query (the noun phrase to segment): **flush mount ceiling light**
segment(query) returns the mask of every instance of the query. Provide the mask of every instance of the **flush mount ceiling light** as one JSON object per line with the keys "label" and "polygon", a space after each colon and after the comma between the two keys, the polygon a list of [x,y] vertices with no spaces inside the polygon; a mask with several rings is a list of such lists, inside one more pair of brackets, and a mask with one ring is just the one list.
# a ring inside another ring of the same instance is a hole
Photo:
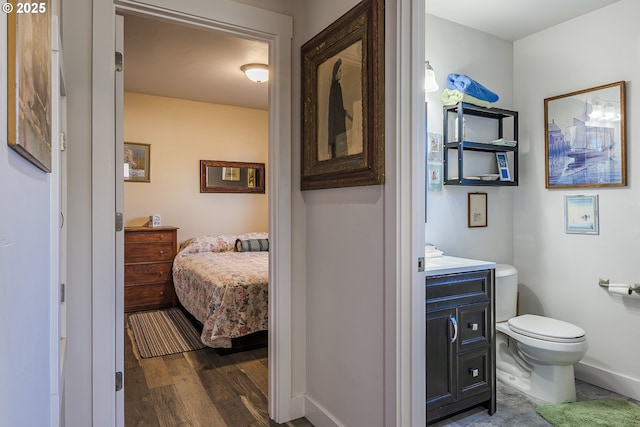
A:
{"label": "flush mount ceiling light", "polygon": [[262,83],[268,81],[268,66],[265,64],[251,63],[253,64],[247,64],[242,66],[241,69],[245,74],[247,78],[254,82],[258,83]]}
{"label": "flush mount ceiling light", "polygon": [[433,92],[438,91],[439,87],[437,83],[435,73],[429,62],[430,61],[425,61],[425,92]]}

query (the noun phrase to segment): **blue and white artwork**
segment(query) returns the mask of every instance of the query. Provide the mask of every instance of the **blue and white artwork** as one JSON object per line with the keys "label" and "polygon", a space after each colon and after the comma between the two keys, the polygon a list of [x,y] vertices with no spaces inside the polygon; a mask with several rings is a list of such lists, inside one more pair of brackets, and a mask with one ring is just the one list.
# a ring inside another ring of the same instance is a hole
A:
{"label": "blue and white artwork", "polygon": [[598,195],[578,195],[576,196],[565,196],[565,233],[584,234],[599,234],[598,205]]}
{"label": "blue and white artwork", "polygon": [[613,84],[552,98],[545,99],[546,133],[547,181],[546,188],[617,186],[626,186],[624,106],[624,81]]}

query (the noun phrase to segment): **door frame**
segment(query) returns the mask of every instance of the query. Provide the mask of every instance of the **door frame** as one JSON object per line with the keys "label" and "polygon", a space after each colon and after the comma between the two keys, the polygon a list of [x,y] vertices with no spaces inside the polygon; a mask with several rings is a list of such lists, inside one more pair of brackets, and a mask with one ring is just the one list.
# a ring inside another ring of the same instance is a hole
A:
{"label": "door frame", "polygon": [[116,277],[116,234],[114,217],[116,212],[115,167],[119,162],[115,157],[115,131],[116,127],[114,69],[115,44],[114,40],[115,14],[119,10],[159,17],[266,42],[269,46],[269,63],[272,64],[269,88],[269,152],[270,178],[268,182],[269,194],[269,231],[271,240],[269,269],[269,416],[277,422],[282,423],[304,415],[303,399],[292,397],[291,268],[291,73],[293,23],[291,17],[227,0],[219,0],[206,4],[197,0],[184,0],[177,2],[170,0],[93,0],[92,81],[92,296],[92,401],[94,426],[121,425],[122,415],[116,413],[116,393],[114,389],[114,377],[121,355],[116,353],[116,340],[123,339],[123,331],[118,331],[118,317],[123,316],[123,312],[116,312],[116,292],[113,285]]}

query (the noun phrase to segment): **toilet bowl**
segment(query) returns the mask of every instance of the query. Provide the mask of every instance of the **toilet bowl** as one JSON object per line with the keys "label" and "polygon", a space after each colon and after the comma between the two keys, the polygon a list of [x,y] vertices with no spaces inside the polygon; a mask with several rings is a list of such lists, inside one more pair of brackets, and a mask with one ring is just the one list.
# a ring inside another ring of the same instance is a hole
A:
{"label": "toilet bowl", "polygon": [[499,380],[545,402],[556,403],[576,400],[574,370],[573,365],[582,359],[588,348],[585,331],[579,327],[570,323],[546,317],[528,314],[516,316],[517,286],[517,271],[514,267],[499,263],[496,267],[495,295],[496,313],[496,375]]}

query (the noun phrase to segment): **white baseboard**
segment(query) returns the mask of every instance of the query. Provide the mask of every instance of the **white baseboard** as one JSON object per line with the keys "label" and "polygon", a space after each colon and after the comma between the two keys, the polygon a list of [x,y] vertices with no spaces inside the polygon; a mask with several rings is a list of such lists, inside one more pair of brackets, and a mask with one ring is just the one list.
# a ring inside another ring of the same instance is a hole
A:
{"label": "white baseboard", "polygon": [[635,379],[610,371],[580,362],[574,366],[575,372],[575,377],[581,380],[612,391],[622,395],[636,400],[640,400],[640,379]]}
{"label": "white baseboard", "polygon": [[311,422],[315,427],[345,427],[341,423],[324,408],[314,400],[307,396],[305,398],[305,418]]}

